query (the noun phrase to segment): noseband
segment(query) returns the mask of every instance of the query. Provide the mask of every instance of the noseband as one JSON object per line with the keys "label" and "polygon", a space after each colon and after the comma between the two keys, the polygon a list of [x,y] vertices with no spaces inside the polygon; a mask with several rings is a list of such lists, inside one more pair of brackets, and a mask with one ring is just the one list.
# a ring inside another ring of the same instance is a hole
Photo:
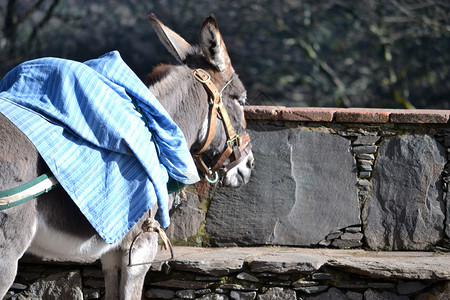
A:
{"label": "noseband", "polygon": [[[233,154],[233,157],[230,163],[223,167],[224,174],[227,172],[245,159],[249,154],[252,147],[249,135],[245,134],[240,136],[235,131],[232,125],[228,114],[222,101],[222,94],[223,90],[231,81],[226,84],[220,93],[212,81],[210,75],[202,69],[197,69],[192,71],[196,80],[202,83],[209,96],[210,111],[209,116],[209,123],[207,137],[201,149],[192,155],[199,170],[204,173],[205,178],[212,183],[216,183],[219,178],[218,171],[224,164],[227,159]],[[209,147],[214,137],[217,118],[221,119],[224,125],[227,136],[226,148],[212,167],[208,167],[203,160],[202,155]]]}

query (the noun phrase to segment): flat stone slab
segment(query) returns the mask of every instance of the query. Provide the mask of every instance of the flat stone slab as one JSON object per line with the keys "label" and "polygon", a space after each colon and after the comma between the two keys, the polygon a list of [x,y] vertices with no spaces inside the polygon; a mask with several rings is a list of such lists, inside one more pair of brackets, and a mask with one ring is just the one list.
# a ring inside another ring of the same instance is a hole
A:
{"label": "flat stone slab", "polygon": [[[386,252],[355,250],[313,249],[281,247],[254,247],[208,248],[186,247],[174,247],[175,259],[169,263],[173,270],[190,271],[215,276],[219,276],[241,271],[248,266],[252,272],[258,272],[287,273],[298,272],[307,274],[316,272],[324,266],[332,266],[345,271],[378,278],[394,278],[408,280],[450,280],[450,253],[421,252],[415,251],[408,252],[404,251]],[[157,253],[156,260],[164,260],[169,256],[167,251]],[[158,269],[162,263],[154,264],[153,269]]]}
{"label": "flat stone slab", "polygon": [[346,254],[346,250],[344,253],[335,253],[336,259],[328,260],[327,265],[343,268],[348,271],[364,275],[370,275],[371,277],[388,278],[395,278],[411,280],[413,279],[422,280],[434,279],[435,280],[450,280],[450,254],[437,253],[433,252],[394,251],[390,252],[380,252],[364,251]]}
{"label": "flat stone slab", "polygon": [[371,249],[384,250],[422,250],[434,245],[444,237],[445,214],[443,209],[445,205],[442,193],[442,171],[446,162],[445,155],[445,150],[432,136],[424,135],[405,135],[384,139],[380,146],[371,182],[372,186],[363,210],[362,217],[364,228],[364,235],[368,245]]}
{"label": "flat stone slab", "polygon": [[252,272],[288,273],[299,272],[307,274],[312,273],[320,269],[327,261],[328,257],[320,253],[312,253],[309,251],[302,252],[294,248],[277,248],[276,251],[269,251],[262,255],[251,257],[247,260],[248,263]]}
{"label": "flat stone slab", "polygon": [[[259,256],[264,254],[264,248],[259,248],[262,250],[258,252],[258,248],[210,248],[188,247],[175,247],[174,249],[176,258],[170,262],[170,265],[173,269],[183,271],[188,271],[215,276],[225,275],[242,270],[247,259],[255,255]],[[166,251],[160,252],[157,255],[156,261],[167,259],[169,255]],[[151,267],[153,269],[157,269],[161,268],[161,262]]]}
{"label": "flat stone slab", "polygon": [[[265,245],[296,246],[307,246],[316,245],[331,232],[360,223],[360,210],[358,198],[356,161],[351,151],[351,142],[341,136],[324,132],[287,128],[281,130],[275,126],[249,127],[256,164],[249,183],[239,189],[217,188],[206,215],[206,229],[213,245],[221,247]],[[376,151],[376,146],[359,146],[366,148],[365,153]]]}

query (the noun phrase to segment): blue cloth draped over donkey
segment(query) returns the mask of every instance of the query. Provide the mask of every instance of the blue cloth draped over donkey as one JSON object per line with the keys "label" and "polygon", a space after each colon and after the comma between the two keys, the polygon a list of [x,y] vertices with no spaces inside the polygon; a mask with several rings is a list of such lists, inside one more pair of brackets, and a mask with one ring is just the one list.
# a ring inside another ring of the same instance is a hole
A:
{"label": "blue cloth draped over donkey", "polygon": [[152,206],[158,204],[157,219],[164,228],[169,225],[167,184],[169,177],[184,184],[191,184],[200,180],[182,132],[150,91],[123,61],[118,52],[111,52],[99,58],[82,63],[56,58],[44,58],[23,63],[7,74],[0,83],[0,112],[13,122],[30,139],[62,186],[103,239],[108,243],[113,243],[121,239]]}

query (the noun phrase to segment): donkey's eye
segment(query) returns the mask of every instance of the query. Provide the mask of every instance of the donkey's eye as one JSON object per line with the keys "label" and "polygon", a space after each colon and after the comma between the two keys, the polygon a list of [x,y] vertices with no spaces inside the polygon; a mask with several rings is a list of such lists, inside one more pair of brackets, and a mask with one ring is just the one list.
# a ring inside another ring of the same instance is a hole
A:
{"label": "donkey's eye", "polygon": [[247,93],[245,92],[243,92],[237,101],[238,101],[239,105],[243,106],[247,104]]}
{"label": "donkey's eye", "polygon": [[247,99],[246,97],[244,98],[240,98],[238,101],[239,105],[241,106],[245,106],[247,103]]}

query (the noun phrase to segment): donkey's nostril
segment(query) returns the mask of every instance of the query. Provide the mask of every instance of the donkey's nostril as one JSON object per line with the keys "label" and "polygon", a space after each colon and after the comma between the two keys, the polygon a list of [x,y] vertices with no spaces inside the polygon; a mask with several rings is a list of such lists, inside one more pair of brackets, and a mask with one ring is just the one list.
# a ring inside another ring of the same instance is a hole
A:
{"label": "donkey's nostril", "polygon": [[255,166],[254,158],[252,157],[248,160],[247,164],[250,169],[253,169]]}

